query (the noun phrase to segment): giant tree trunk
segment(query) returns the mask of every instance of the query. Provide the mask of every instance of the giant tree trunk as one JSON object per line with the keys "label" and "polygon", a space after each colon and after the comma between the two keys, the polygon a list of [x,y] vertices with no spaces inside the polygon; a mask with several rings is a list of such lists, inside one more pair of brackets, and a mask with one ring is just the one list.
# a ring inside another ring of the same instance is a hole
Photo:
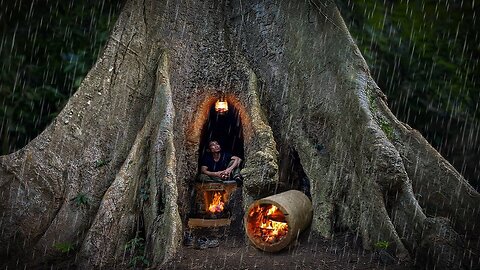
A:
{"label": "giant tree trunk", "polygon": [[335,6],[329,1],[253,1],[194,1],[128,0],[102,55],[61,113],[45,131],[20,151],[0,158],[1,216],[1,235],[0,256],[12,262],[30,265],[49,263],[63,254],[58,244],[70,244],[80,267],[108,267],[124,263],[124,244],[142,230],[146,239],[146,255],[157,266],[171,258],[179,248],[189,200],[187,189],[196,173],[201,130],[219,89],[225,91],[229,102],[239,110],[245,138],[244,208],[255,199],[274,193],[286,176],[277,164],[297,154],[300,165],[295,167],[310,179],[314,215],[312,229],[329,238],[335,229],[347,229],[358,233],[367,249],[379,241],[389,241],[395,248],[397,256],[403,260],[427,253],[427,264],[450,268],[471,267],[479,264],[474,244],[478,239],[480,196],[451,165],[436,152],[419,133],[396,119],[387,107],[384,96],[371,77],[367,66]]}

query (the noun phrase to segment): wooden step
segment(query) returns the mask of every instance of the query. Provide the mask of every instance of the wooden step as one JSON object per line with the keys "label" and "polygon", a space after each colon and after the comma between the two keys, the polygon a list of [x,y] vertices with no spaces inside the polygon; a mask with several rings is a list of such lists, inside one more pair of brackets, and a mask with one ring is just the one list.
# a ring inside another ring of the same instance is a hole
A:
{"label": "wooden step", "polygon": [[206,219],[194,218],[190,218],[188,221],[188,227],[191,228],[211,227],[218,227],[229,226],[231,222],[230,219],[226,218],[220,219]]}

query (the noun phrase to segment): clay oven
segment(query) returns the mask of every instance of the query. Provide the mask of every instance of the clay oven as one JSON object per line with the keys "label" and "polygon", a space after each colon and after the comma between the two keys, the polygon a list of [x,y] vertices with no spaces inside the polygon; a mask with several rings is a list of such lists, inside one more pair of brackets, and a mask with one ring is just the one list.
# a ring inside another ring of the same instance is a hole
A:
{"label": "clay oven", "polygon": [[288,246],[302,231],[308,227],[311,221],[313,212],[311,202],[305,194],[296,190],[291,190],[255,201],[248,209],[244,217],[245,230],[248,237],[253,245],[262,250],[272,252],[279,251]]}
{"label": "clay oven", "polygon": [[232,192],[237,188],[235,181],[229,181],[231,182],[217,183],[197,183],[195,186],[196,191],[195,202],[195,213],[193,217],[188,220],[188,225],[190,228],[201,227],[218,227],[230,225],[230,217],[231,205],[229,202]]}

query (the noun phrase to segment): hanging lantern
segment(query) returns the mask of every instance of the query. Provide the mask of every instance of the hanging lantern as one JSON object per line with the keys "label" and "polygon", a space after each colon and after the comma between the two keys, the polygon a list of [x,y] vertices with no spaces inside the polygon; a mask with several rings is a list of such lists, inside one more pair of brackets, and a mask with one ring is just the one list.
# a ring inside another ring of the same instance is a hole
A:
{"label": "hanging lantern", "polygon": [[223,95],[216,101],[215,106],[215,110],[217,113],[222,114],[226,113],[228,110],[228,104]]}

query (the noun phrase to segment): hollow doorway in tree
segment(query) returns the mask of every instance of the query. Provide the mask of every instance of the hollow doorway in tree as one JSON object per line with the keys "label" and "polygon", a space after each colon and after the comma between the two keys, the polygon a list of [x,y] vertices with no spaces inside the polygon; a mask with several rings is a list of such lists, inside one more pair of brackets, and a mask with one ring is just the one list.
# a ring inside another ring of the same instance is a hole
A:
{"label": "hollow doorway in tree", "polygon": [[[234,232],[237,234],[242,233],[241,225],[243,214],[243,203],[241,190],[235,181],[227,181],[223,183],[203,183],[197,181],[194,186],[195,194],[191,205],[192,209],[187,225],[191,230],[200,229],[224,227],[229,228],[229,233]],[[200,173],[200,169],[202,158],[206,155],[210,155],[207,151],[209,142],[213,140],[218,142],[223,152],[227,152],[239,157],[244,161],[244,137],[240,111],[229,102],[229,107],[227,112],[221,114],[216,112],[214,104],[207,111],[208,115],[203,121],[198,148],[199,153],[198,158],[198,173]]]}
{"label": "hollow doorway in tree", "polygon": [[244,145],[243,130],[239,112],[235,107],[230,104],[227,112],[221,114],[216,112],[214,104],[210,109],[208,117],[202,129],[201,139],[199,147],[199,168],[201,163],[201,160],[206,153],[207,155],[208,144],[210,141],[215,140],[220,144],[222,151],[231,153],[231,154],[239,157],[244,161]]}

